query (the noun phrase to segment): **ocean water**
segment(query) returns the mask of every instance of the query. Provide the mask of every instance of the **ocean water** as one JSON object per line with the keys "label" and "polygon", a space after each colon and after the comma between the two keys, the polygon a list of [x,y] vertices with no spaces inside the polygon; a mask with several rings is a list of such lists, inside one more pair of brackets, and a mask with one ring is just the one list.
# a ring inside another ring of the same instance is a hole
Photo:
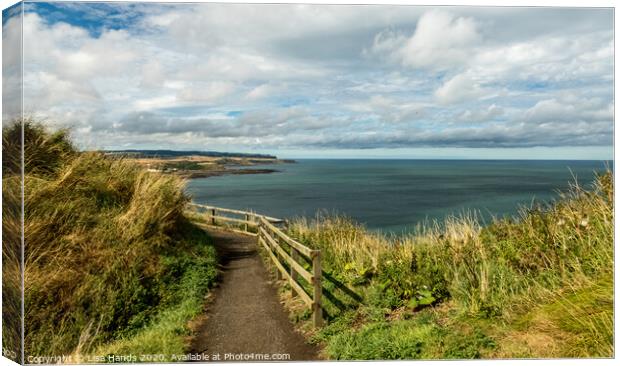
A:
{"label": "ocean water", "polygon": [[428,220],[441,220],[447,216],[475,210],[486,219],[516,214],[520,205],[530,206],[534,201],[547,202],[557,197],[558,190],[565,190],[575,179],[582,185],[588,186],[594,178],[594,172],[612,168],[612,162],[596,161],[527,161],[505,160],[304,160],[291,164],[260,166],[280,170],[271,174],[235,175],[193,179],[188,183],[187,190],[195,202],[236,209],[249,210],[280,218],[292,218],[298,216],[314,217],[319,212],[335,212],[349,216],[373,230],[399,234],[413,230],[416,224]]}

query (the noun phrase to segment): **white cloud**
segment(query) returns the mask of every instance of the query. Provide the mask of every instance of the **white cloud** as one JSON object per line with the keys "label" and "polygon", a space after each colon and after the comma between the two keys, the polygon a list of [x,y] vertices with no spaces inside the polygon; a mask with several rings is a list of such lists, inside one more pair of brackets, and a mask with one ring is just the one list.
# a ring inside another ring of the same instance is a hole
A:
{"label": "white cloud", "polygon": [[91,37],[87,31],[79,27],[69,25],[65,23],[57,23],[51,26],[47,25],[38,14],[28,13],[24,15],[24,57],[26,62],[26,73],[29,67],[46,66],[50,71],[75,82],[89,82],[97,76],[117,75],[125,72],[129,73],[134,71],[131,64],[138,57],[141,47],[136,47],[128,32],[123,30],[108,30],[104,32],[97,38]]}
{"label": "white cloud", "polygon": [[472,73],[488,80],[537,80],[551,82],[569,81],[602,76],[607,77],[611,74],[613,58],[612,36],[610,32],[581,34],[573,36],[540,36],[529,40],[491,46],[480,49],[470,61],[469,66]]}
{"label": "white cloud", "polygon": [[387,56],[389,60],[398,62],[404,66],[438,69],[444,69],[465,63],[481,40],[477,24],[472,18],[459,16],[440,10],[432,10],[421,16],[417,23],[415,31],[411,37],[407,37],[401,34],[390,31],[379,33],[375,38],[371,49],[367,53]]}
{"label": "white cloud", "polygon": [[426,109],[430,106],[428,103],[408,101],[387,97],[383,95],[374,95],[366,100],[353,102],[346,105],[347,109],[362,114],[358,117],[361,119],[366,118],[376,119],[378,122],[397,123],[403,123],[417,121],[428,115]]}
{"label": "white cloud", "polygon": [[484,93],[483,89],[478,82],[473,79],[470,75],[463,73],[455,76],[447,81],[435,91],[435,96],[438,101],[443,104],[448,104],[459,103],[480,97]]}
{"label": "white cloud", "polygon": [[[23,18],[26,41],[26,109],[54,123],[75,126],[76,140],[107,147],[151,144],[155,147],[202,146],[206,144],[232,149],[287,145],[295,147],[398,147],[418,145],[433,146],[516,146],[608,144],[613,125],[613,35],[610,11],[586,9],[572,12],[570,17],[560,10],[479,8],[443,8],[429,11],[428,7],[208,4],[151,5],[143,6],[144,14],[134,19],[138,9],[119,16],[125,20],[119,28],[110,26],[114,20],[110,17],[97,32],[30,12]],[[91,23],[107,12],[100,8],[88,17]],[[4,25],[5,45],[11,34],[10,22]],[[71,11],[78,11],[84,5],[74,4]],[[5,76],[2,85],[9,85],[11,79]]]}
{"label": "white cloud", "polygon": [[589,99],[582,99],[578,98],[573,95],[569,95],[559,99],[546,99],[538,102],[532,107],[525,111],[524,116],[526,121],[536,123],[561,122],[575,123],[580,121],[591,122],[604,121],[613,122],[613,104],[605,102],[599,98]]}
{"label": "white cloud", "polygon": [[20,16],[14,15],[8,19],[3,27],[2,42],[2,87],[3,91],[2,100],[2,116],[3,122],[11,120],[20,116],[22,111],[21,101],[22,87],[22,72],[21,68],[22,62],[21,54],[19,51],[21,47],[21,36],[22,22]]}
{"label": "white cloud", "polygon": [[151,60],[142,67],[142,80],[140,85],[146,88],[155,88],[162,87],[166,79],[163,66],[159,61],[155,60]]}
{"label": "white cloud", "polygon": [[[97,37],[91,36],[85,29],[61,22],[49,24],[36,13],[26,13],[23,19],[24,43],[24,109],[26,113],[46,119],[51,124],[59,126],[71,126],[82,131],[88,131],[91,123],[101,123],[109,114],[120,113],[115,108],[130,105],[128,90],[132,85],[135,75],[139,75],[140,58],[144,56],[144,47],[125,30],[106,30]],[[81,116],[74,112],[80,110]],[[124,99],[118,96],[125,95]]]}
{"label": "white cloud", "polygon": [[188,86],[180,90],[177,96],[179,101],[184,102],[197,102],[212,103],[233,93],[236,88],[234,83],[221,81],[213,81],[215,82],[199,83],[195,83],[194,85]]}
{"label": "white cloud", "polygon": [[462,112],[457,116],[457,120],[464,122],[472,122],[476,123],[485,122],[489,121],[504,114],[504,109],[496,104],[492,104],[485,109],[481,108],[472,110],[466,110]]}
{"label": "white cloud", "polygon": [[166,108],[173,107],[178,105],[178,100],[176,95],[163,95],[158,97],[144,98],[136,99],[132,104],[134,110],[141,111],[145,111],[160,108]]}
{"label": "white cloud", "polygon": [[272,83],[264,83],[254,88],[246,94],[245,98],[249,100],[258,100],[266,98],[278,93],[284,92],[287,88],[286,85],[275,85]]}

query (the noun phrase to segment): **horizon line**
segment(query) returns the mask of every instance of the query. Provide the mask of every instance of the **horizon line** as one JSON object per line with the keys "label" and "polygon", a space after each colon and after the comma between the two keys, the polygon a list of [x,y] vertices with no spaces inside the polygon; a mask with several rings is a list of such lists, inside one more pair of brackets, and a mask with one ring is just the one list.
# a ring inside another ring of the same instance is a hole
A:
{"label": "horizon line", "polygon": [[303,160],[472,160],[497,161],[615,161],[615,155],[614,146],[610,157],[607,153],[588,154],[588,153],[580,154],[579,148],[573,153],[546,152],[541,154],[524,153],[520,151],[515,151],[514,155],[499,152],[496,156],[493,151],[489,151],[484,148],[479,153],[472,153],[471,148],[463,151],[462,157],[459,151],[436,151],[438,157],[428,151],[420,152],[410,151],[398,153],[398,149],[393,152],[380,151],[372,155],[361,154],[355,157],[346,150],[326,151],[296,151],[287,149],[271,151],[262,149],[250,151],[246,150],[224,149],[213,148],[215,149],[195,148],[187,149],[159,148],[113,148],[85,149],[81,151],[122,152],[146,152],[165,151],[190,155],[194,153],[198,154],[207,153],[256,157],[265,156],[284,160],[288,159]]}

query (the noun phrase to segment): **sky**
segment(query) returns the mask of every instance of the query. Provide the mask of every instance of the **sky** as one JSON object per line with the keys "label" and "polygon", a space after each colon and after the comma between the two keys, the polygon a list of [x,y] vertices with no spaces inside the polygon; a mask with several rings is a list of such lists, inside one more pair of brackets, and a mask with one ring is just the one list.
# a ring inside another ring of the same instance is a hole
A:
{"label": "sky", "polygon": [[[23,20],[18,10],[3,12],[3,54],[18,47],[23,22],[24,55],[23,72],[24,110],[53,128],[68,127],[81,149],[149,149],[204,150],[268,153],[287,158],[421,158],[530,159],[613,159],[613,10],[602,8],[555,8],[225,4],[195,4],[38,2],[24,4]],[[5,73],[3,84],[6,121],[19,96],[11,72]],[[3,70],[16,70],[20,57],[4,56]]]}

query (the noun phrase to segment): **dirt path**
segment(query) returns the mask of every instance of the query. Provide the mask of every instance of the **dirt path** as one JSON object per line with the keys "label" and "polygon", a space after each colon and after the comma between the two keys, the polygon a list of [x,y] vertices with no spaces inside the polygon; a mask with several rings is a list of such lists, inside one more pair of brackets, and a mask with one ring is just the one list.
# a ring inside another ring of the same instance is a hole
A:
{"label": "dirt path", "polygon": [[214,300],[208,307],[205,320],[198,326],[198,334],[192,342],[192,353],[219,354],[223,362],[226,354],[290,354],[290,360],[311,360],[318,359],[318,349],[305,343],[303,336],[295,331],[283,306],[279,303],[277,290],[272,283],[257,250],[256,238],[219,230],[208,230],[220,255],[223,273],[219,287],[214,290]]}

